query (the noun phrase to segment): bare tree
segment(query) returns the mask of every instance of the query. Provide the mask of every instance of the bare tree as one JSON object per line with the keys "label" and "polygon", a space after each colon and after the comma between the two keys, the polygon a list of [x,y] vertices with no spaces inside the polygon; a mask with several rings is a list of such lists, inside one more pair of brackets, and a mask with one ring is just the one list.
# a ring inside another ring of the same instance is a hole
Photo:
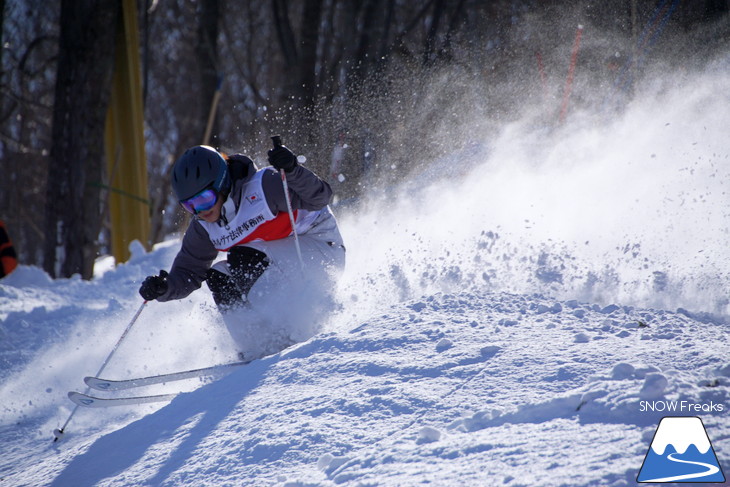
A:
{"label": "bare tree", "polygon": [[47,189],[46,220],[46,235],[44,268],[53,277],[68,277],[77,273],[86,278],[92,278],[94,260],[97,256],[98,238],[102,219],[101,215],[100,188],[104,164],[104,128],[109,98],[114,56],[114,45],[118,23],[121,19],[121,3],[116,0],[63,0],[61,6],[59,52],[53,119],[53,139]]}
{"label": "bare tree", "polygon": [[42,221],[36,215],[43,215],[45,207],[45,182],[47,178],[48,152],[50,145],[51,123],[57,55],[58,6],[35,0],[22,2],[6,2],[3,11],[2,72],[0,76],[0,165],[3,175],[0,179],[0,218],[4,218],[14,242],[21,264],[34,265],[42,263],[45,234]]}
{"label": "bare tree", "polygon": [[[215,94],[218,89],[221,77],[218,59],[218,42],[219,0],[206,0],[200,4],[198,15],[198,36],[196,48],[197,59],[200,67],[201,83],[201,99],[202,111],[200,119],[203,123],[207,122],[209,115],[214,115]],[[209,143],[206,136],[201,135],[200,142]],[[215,118],[210,121],[213,127]],[[211,133],[215,133],[214,129]]]}
{"label": "bare tree", "polygon": [[150,198],[152,203],[151,230],[152,242],[159,242],[167,235],[178,231],[185,223],[185,218],[171,194],[170,172],[175,159],[189,146],[201,143],[212,92],[207,97],[207,103],[203,101],[202,75],[199,60],[200,33],[198,28],[199,8],[194,2],[176,0],[168,2],[149,2],[145,37],[148,63],[147,92],[145,103],[146,141]]}
{"label": "bare tree", "polygon": [[[284,60],[282,80],[287,80],[285,87],[285,95],[281,101],[289,106],[280,106],[281,113],[294,115],[295,120],[285,114],[283,123],[285,127],[297,131],[300,144],[312,150],[318,139],[314,122],[318,90],[316,85],[319,56],[318,51],[322,13],[322,0],[305,0],[300,16],[298,40],[293,27],[290,14],[286,0],[276,0],[272,2],[275,25]],[[295,113],[290,112],[292,107],[296,109]]]}

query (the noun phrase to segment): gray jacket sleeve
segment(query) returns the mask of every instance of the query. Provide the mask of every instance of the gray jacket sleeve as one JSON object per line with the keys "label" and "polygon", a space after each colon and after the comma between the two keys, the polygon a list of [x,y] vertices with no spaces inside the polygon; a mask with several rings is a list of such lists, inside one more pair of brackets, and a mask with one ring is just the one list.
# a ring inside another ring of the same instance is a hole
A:
{"label": "gray jacket sleeve", "polygon": [[[320,210],[328,205],[332,197],[333,192],[329,184],[307,168],[298,165],[291,172],[286,174],[287,182],[290,192],[293,209]],[[266,168],[262,182],[264,194],[271,210],[274,214],[288,211],[282,182],[280,174],[272,168]]]}
{"label": "gray jacket sleeve", "polygon": [[192,220],[182,240],[182,246],[175,259],[167,279],[168,289],[164,295],[158,298],[159,301],[167,301],[181,299],[200,288],[212,263],[218,255],[218,251],[214,247],[205,231],[197,220]]}

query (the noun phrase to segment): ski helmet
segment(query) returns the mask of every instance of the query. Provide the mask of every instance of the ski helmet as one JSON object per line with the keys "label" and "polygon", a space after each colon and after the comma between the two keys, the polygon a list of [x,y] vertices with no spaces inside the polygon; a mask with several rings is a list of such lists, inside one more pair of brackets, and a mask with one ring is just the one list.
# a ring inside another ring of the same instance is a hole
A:
{"label": "ski helmet", "polygon": [[208,188],[212,188],[218,193],[228,193],[231,183],[227,163],[218,151],[208,146],[199,145],[186,150],[175,163],[173,168],[172,183],[173,188],[179,201],[188,199]]}

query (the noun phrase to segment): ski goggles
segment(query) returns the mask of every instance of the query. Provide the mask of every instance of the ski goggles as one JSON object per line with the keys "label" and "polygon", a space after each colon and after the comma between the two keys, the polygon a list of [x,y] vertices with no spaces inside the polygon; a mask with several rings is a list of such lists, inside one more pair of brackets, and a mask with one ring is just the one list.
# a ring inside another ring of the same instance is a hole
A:
{"label": "ski goggles", "polygon": [[207,211],[214,207],[218,199],[218,194],[213,188],[208,188],[188,199],[179,202],[187,212],[194,214]]}

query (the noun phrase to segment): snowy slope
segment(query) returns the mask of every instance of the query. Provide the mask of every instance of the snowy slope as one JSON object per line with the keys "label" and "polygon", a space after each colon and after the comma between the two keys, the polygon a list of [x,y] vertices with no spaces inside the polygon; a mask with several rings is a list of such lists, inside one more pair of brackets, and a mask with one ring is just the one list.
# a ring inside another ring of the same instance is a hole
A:
{"label": "snowy slope", "polygon": [[[451,485],[633,485],[660,418],[668,412],[647,411],[648,405],[683,405],[682,415],[700,415],[727,476],[730,459],[730,359],[728,355],[728,192],[730,150],[726,135],[730,104],[711,102],[713,93],[730,91],[730,81],[717,66],[712,68],[677,88],[659,87],[617,121],[604,125],[577,123],[548,136],[516,125],[506,127],[499,139],[489,141],[491,155],[462,160],[464,179],[453,177],[420,190],[411,186],[340,217],[348,248],[348,267],[329,317],[298,344],[206,384],[196,380],[141,389],[143,393],[186,391],[168,404],[78,411],[62,443],[52,444],[51,431],[63,423],[72,409],[65,392],[83,389],[82,376],[94,374],[141,303],[136,290],[143,276],[169,266],[180,244],[174,238],[147,254],[135,246],[131,261],[112,269],[106,260],[99,261],[95,280],[49,279],[40,269],[23,267],[0,283],[0,486],[183,485],[208,486]],[[109,378],[133,377],[233,361],[236,354],[206,289],[176,303],[150,303],[105,371]]]}
{"label": "snowy slope", "polygon": [[[24,403],[19,408],[49,410],[21,416],[3,425],[3,476],[10,485],[332,485],[417,485],[428,479],[436,485],[632,485],[661,414],[641,411],[640,401],[665,399],[696,404],[728,404],[729,368],[718,372],[727,352],[725,325],[705,324],[673,312],[589,305],[502,293],[474,294],[438,294],[386,308],[382,314],[349,329],[326,332],[279,355],[264,359],[178,398],[159,410],[140,406],[131,411],[82,411],[64,443],[51,449],[49,417],[54,410]],[[719,457],[725,459],[730,448],[730,429],[724,414],[702,414]],[[133,417],[150,412],[138,420],[127,424]]]}

